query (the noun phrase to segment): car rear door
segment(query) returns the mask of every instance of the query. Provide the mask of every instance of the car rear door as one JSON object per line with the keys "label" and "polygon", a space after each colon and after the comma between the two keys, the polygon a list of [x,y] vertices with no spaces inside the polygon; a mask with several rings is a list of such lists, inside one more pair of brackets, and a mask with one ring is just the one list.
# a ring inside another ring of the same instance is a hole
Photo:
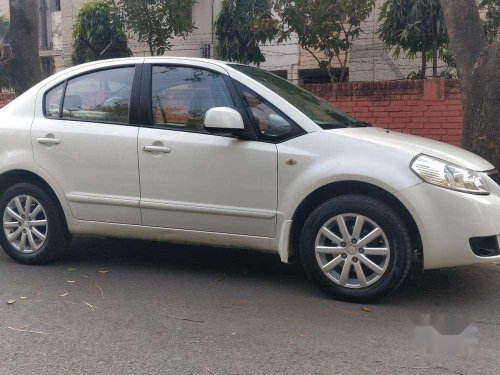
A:
{"label": "car rear door", "polygon": [[229,79],[221,69],[200,66],[159,64],[145,67],[143,79],[144,89],[141,96],[148,103],[142,108],[146,118],[139,132],[138,146],[141,187],[141,207],[143,223],[148,226],[266,237],[272,237],[275,233],[277,198],[277,149],[275,144],[211,134],[203,128],[203,119],[207,110],[214,107],[230,107],[239,109],[232,93]]}
{"label": "car rear door", "polygon": [[44,114],[35,118],[31,134],[35,161],[58,182],[65,194],[74,217],[81,220],[130,224],[142,224],[139,204],[140,194],[137,147],[138,127],[135,120],[139,101],[139,92],[142,63],[110,67],[85,73],[69,79],[47,91],[44,96]]}

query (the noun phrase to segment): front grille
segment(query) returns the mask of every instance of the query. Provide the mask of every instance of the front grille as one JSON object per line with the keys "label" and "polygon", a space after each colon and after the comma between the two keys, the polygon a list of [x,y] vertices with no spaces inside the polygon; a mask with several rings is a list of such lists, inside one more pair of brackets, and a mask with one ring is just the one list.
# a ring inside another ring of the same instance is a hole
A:
{"label": "front grille", "polygon": [[489,177],[499,185],[500,185],[500,172],[499,172],[496,171],[491,174],[489,174]]}

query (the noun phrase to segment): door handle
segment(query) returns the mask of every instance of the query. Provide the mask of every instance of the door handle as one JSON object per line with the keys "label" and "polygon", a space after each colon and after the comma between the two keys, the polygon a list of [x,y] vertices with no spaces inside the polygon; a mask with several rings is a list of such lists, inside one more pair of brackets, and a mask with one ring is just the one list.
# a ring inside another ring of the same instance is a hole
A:
{"label": "door handle", "polygon": [[37,138],[37,142],[40,144],[47,145],[57,145],[61,143],[61,140],[56,138]]}
{"label": "door handle", "polygon": [[142,146],[142,150],[145,152],[158,153],[168,153],[172,152],[170,147],[162,146],[149,145],[151,146]]}

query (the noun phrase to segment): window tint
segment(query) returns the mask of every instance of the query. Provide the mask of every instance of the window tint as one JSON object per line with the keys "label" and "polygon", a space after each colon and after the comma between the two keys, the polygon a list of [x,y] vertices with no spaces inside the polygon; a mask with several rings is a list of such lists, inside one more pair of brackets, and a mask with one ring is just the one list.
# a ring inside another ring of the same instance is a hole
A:
{"label": "window tint", "polygon": [[203,124],[205,115],[208,110],[215,107],[227,107],[236,108],[221,74],[198,68],[167,66],[154,66],[152,74],[152,104],[153,122],[155,126],[163,126],[172,128],[197,132],[205,132]]}
{"label": "window tint", "polygon": [[45,99],[45,116],[49,118],[59,118],[59,116],[61,101],[64,85],[63,83],[47,92]]}
{"label": "window tint", "polygon": [[129,124],[129,110],[135,67],[126,67],[101,71],[90,73],[68,81],[63,106],[63,118],[85,121],[91,121]]}
{"label": "window tint", "polygon": [[274,110],[270,104],[264,99],[260,97],[251,90],[237,82],[237,86],[244,103],[247,107],[251,119],[254,123],[255,127],[259,129],[262,137],[264,140],[279,141],[294,137],[303,133],[302,129],[285,118],[281,114]]}

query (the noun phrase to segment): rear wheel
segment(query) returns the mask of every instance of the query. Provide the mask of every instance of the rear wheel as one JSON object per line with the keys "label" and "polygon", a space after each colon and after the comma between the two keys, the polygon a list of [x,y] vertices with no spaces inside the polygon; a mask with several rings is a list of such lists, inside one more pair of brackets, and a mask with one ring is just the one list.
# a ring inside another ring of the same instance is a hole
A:
{"label": "rear wheel", "polygon": [[47,193],[38,186],[27,183],[19,183],[12,186],[3,193],[0,199],[0,217],[2,221],[2,229],[0,233],[0,244],[7,254],[17,261],[26,264],[42,264],[55,260],[68,246],[71,238],[67,229],[63,213]]}
{"label": "rear wheel", "polygon": [[361,195],[346,195],[329,200],[311,213],[302,230],[300,249],[301,261],[309,277],[323,290],[338,299],[357,302],[367,302],[374,301],[396,289],[403,281],[407,275],[411,264],[411,244],[409,232],[400,216],[386,203],[370,197]]}

